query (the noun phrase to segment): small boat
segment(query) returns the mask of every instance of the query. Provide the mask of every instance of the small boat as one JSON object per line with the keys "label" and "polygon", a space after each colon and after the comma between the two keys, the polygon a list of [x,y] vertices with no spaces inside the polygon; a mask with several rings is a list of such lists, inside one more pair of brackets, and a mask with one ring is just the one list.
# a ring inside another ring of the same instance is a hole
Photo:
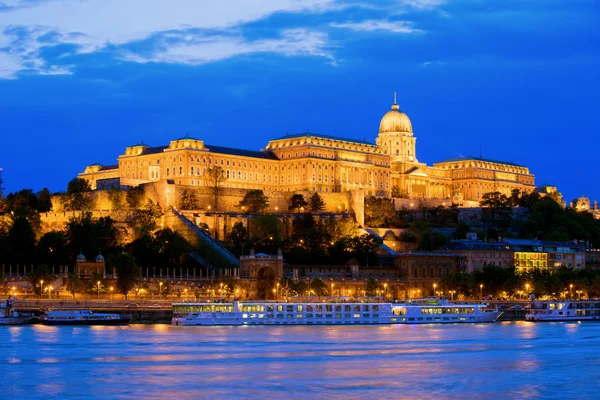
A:
{"label": "small boat", "polygon": [[27,323],[33,319],[33,314],[29,313],[23,313],[19,312],[14,309],[14,299],[10,298],[9,299],[0,301],[0,325],[19,325]]}
{"label": "small boat", "polygon": [[45,312],[41,320],[44,325],[120,325],[129,324],[130,318],[118,314],[102,313],[95,313],[88,309],[54,309]]}
{"label": "small boat", "polygon": [[543,301],[532,301],[529,309],[525,317],[527,321],[600,321],[600,300],[545,300]]}
{"label": "small boat", "polygon": [[393,309],[393,313],[399,317],[398,323],[403,324],[419,324],[442,323],[481,323],[494,322],[503,312],[497,309],[490,309],[487,304],[483,303],[469,302],[451,302],[442,297],[440,298],[430,298],[414,300],[394,305]]}

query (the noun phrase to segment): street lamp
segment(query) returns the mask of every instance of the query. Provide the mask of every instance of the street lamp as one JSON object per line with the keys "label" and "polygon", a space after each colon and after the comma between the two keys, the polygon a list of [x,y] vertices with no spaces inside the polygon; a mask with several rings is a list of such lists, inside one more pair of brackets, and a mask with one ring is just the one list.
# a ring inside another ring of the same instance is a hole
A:
{"label": "street lamp", "polygon": [[527,284],[525,285],[526,287],[526,291],[528,295],[529,293],[529,285],[530,287],[529,283],[525,283]]}
{"label": "street lamp", "polygon": [[276,300],[278,300],[279,293],[279,289],[280,283],[277,283],[276,286],[277,286],[276,291]]}
{"label": "street lamp", "polygon": [[40,299],[42,299],[43,289],[43,285],[44,281],[42,280],[40,280]]}
{"label": "street lamp", "polygon": [[114,288],[112,286],[110,287],[111,301],[113,300],[113,292]]}
{"label": "street lamp", "polygon": [[434,294],[435,294],[437,286],[437,284],[435,283],[433,284]]}
{"label": "street lamp", "polygon": [[186,300],[190,300],[189,299],[188,289],[186,288],[185,287],[184,292],[186,296]]}
{"label": "street lamp", "polygon": [[573,284],[571,284],[569,285],[570,291],[570,297],[572,300],[572,294]]}
{"label": "street lamp", "polygon": [[384,286],[384,298],[387,298],[387,283],[385,283]]}
{"label": "street lamp", "polygon": [[331,287],[331,295],[333,298],[333,291],[334,285],[332,282]]}
{"label": "street lamp", "polygon": [[159,282],[159,298],[162,294],[162,290],[163,282]]}
{"label": "street lamp", "polygon": [[482,301],[482,294],[483,284],[480,284],[480,301]]}
{"label": "street lamp", "polygon": [[448,292],[451,294],[451,301],[453,301],[453,297],[455,292],[454,290]]}
{"label": "street lamp", "polygon": [[100,286],[101,282],[99,281],[97,281],[97,299],[99,299],[99,294]]}
{"label": "street lamp", "polygon": [[50,285],[48,288],[49,295],[48,298],[51,299],[51,293],[53,289],[52,285],[51,287]]}
{"label": "street lamp", "polygon": [[274,300],[277,300],[276,295],[276,289],[271,290],[273,291]]}

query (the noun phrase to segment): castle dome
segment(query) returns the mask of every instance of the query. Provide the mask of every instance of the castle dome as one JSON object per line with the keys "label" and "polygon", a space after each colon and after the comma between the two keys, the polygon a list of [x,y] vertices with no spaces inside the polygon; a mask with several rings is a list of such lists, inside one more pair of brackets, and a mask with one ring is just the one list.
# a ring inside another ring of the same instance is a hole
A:
{"label": "castle dome", "polygon": [[98,262],[105,262],[105,260],[101,253],[99,253],[96,257],[95,261]]}
{"label": "castle dome", "polygon": [[79,252],[81,253],[77,256],[76,260],[79,262],[85,262],[87,261],[85,256],[84,256],[82,252]]}
{"label": "castle dome", "polygon": [[394,103],[391,110],[386,113],[381,120],[380,124],[379,133],[389,133],[394,132],[409,133],[413,133],[412,129],[412,125],[410,120],[407,115],[399,110],[399,106],[396,102],[396,96],[394,93]]}

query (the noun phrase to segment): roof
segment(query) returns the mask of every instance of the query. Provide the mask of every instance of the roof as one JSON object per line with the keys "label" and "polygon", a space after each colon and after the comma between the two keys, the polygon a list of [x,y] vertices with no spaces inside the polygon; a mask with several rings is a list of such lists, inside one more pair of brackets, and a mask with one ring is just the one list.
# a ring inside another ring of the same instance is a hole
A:
{"label": "roof", "polygon": [[506,243],[496,242],[487,242],[479,240],[452,240],[442,247],[441,250],[475,250],[498,251],[505,251],[509,249],[509,247]]}
{"label": "roof", "polygon": [[161,153],[166,149],[170,147],[167,145],[165,146],[149,147],[142,152],[142,154],[154,154]]}
{"label": "roof", "polygon": [[185,137],[182,137],[177,139],[173,139],[177,141],[182,140],[196,140],[201,141],[201,139],[197,139],[192,137],[190,137],[187,133]]}
{"label": "roof", "polygon": [[273,153],[269,152],[238,149],[213,145],[205,144],[205,147],[210,151],[216,153],[226,154],[239,156],[259,158],[265,159],[278,160],[278,159]]}
{"label": "roof", "polygon": [[311,137],[327,139],[342,141],[355,143],[364,144],[368,145],[375,146],[375,144],[371,142],[364,140],[360,140],[349,138],[335,136],[319,134],[310,132],[303,132],[305,133],[289,134],[284,135],[286,136],[279,137],[272,140],[277,140],[290,139],[304,137]]}
{"label": "roof", "polygon": [[101,166],[99,170],[101,171],[110,170],[118,169],[118,165],[110,165],[108,166]]}
{"label": "roof", "polygon": [[510,162],[501,161],[490,159],[480,157],[468,156],[460,156],[462,157],[449,158],[442,161],[437,162],[434,164],[441,163],[450,162],[471,161],[469,160],[476,161],[480,161],[507,165],[526,168],[524,166]]}

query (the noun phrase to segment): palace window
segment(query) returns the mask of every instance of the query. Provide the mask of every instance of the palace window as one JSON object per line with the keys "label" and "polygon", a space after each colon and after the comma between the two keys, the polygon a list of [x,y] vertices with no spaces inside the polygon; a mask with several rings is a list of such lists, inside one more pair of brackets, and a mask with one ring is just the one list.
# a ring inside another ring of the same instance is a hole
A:
{"label": "palace window", "polygon": [[238,171],[238,179],[241,179],[242,177],[242,172],[240,171]]}
{"label": "palace window", "polygon": [[191,166],[191,175],[194,175],[194,166]]}
{"label": "palace window", "polygon": [[230,176],[230,170],[226,170],[226,177],[229,178]]}
{"label": "palace window", "polygon": [[182,175],[183,174],[182,171],[182,166],[179,166],[179,174]]}

